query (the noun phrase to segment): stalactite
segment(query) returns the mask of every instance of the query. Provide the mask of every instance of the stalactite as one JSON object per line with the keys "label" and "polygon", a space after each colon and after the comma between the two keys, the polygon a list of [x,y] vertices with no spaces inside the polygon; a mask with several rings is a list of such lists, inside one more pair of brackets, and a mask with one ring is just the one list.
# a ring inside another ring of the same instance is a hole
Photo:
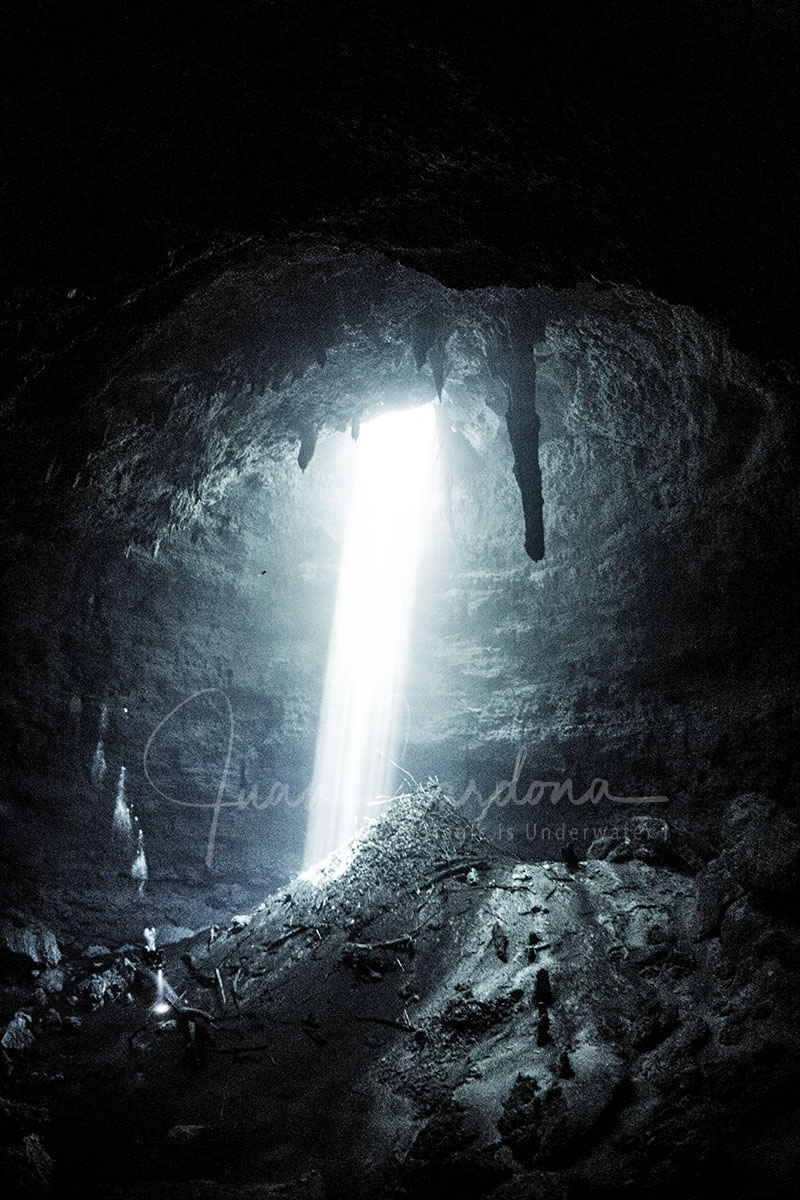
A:
{"label": "stalactite", "polygon": [[509,325],[509,342],[505,365],[505,374],[509,388],[509,406],[505,417],[514,457],[514,473],[521,493],[525,526],[525,550],[533,561],[541,561],[545,555],[544,535],[542,479],[539,457],[539,443],[540,421],[536,407],[536,359],[532,349],[534,341],[544,336],[544,323],[542,318],[520,308],[513,313]]}
{"label": "stalactite", "polygon": [[316,447],[317,437],[317,432],[316,428],[308,427],[301,433],[301,443],[298,456],[298,464],[303,472],[309,464],[313,456]]}
{"label": "stalactite", "polygon": [[417,370],[421,370],[427,361],[430,366],[438,396],[441,401],[446,377],[445,349],[448,338],[439,313],[433,307],[428,307],[413,320],[411,330],[412,349]]}

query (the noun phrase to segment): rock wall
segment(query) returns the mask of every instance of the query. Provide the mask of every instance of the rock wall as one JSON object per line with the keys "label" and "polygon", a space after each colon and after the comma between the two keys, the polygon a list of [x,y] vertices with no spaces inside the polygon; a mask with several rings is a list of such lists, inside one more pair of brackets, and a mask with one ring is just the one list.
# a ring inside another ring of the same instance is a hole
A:
{"label": "rock wall", "polygon": [[[8,872],[22,898],[38,880],[39,906],[60,903],[64,925],[88,919],[139,928],[143,918],[193,927],[258,896],[298,865],[305,816],[301,792],[309,784],[346,498],[338,448],[352,423],[396,404],[436,399],[439,388],[440,473],[418,597],[407,699],[408,731],[401,764],[420,780],[435,774],[459,798],[474,780],[466,810],[474,816],[526,750],[517,793],[523,797],[532,781],[572,781],[576,798],[599,776],[616,796],[667,795],[671,811],[714,840],[718,805],[734,791],[757,787],[786,795],[794,777],[792,591],[788,576],[776,570],[796,508],[790,470],[797,435],[784,381],[732,349],[722,332],[690,310],[626,290],[453,293],[379,259],[316,253],[286,264],[249,262],[137,334],[39,487],[17,493],[7,513],[5,717],[12,751],[5,777],[7,852],[30,875]],[[536,564],[525,554],[523,512],[507,425],[511,317],[528,331],[526,352],[535,359],[545,557]],[[572,807],[537,791],[539,804],[492,806],[482,816],[488,833],[524,857],[558,857]],[[136,846],[111,834],[122,766],[126,802],[142,830],[150,877],[141,896],[129,873]],[[19,412],[14,444],[44,465],[53,449],[35,438]],[[624,812],[608,800],[578,812],[612,824]],[[233,719],[223,810],[211,836]],[[144,751],[158,725],[180,705],[153,743],[146,777]]]}

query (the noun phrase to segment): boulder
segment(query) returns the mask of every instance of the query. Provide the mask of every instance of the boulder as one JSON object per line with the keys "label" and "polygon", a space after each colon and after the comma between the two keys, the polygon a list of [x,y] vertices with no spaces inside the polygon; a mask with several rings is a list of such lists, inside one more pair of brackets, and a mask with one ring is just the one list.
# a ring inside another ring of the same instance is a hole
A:
{"label": "boulder", "polygon": [[776,813],[777,807],[774,801],[761,793],[746,793],[735,798],[726,806],[721,823],[721,834],[723,846],[729,847],[752,835],[755,829],[765,829]]}
{"label": "boulder", "polygon": [[778,809],[772,800],[757,793],[748,793],[733,799],[725,811],[722,823],[722,833],[728,867],[733,877],[745,887],[789,897],[795,896],[800,878],[800,827],[789,813]]}
{"label": "boulder", "polygon": [[654,866],[664,867],[684,873],[695,873],[703,867],[708,856],[687,832],[674,826],[661,817],[645,815],[632,816],[624,829],[596,839],[590,844],[587,854],[588,859],[622,863],[636,859]]}
{"label": "boulder", "polygon": [[720,858],[709,863],[698,873],[694,923],[694,937],[697,942],[714,936],[718,933],[722,919],[729,906],[743,893],[742,885],[734,879],[728,865],[727,855],[723,854]]}
{"label": "boulder", "polygon": [[4,961],[15,968],[34,969],[57,967],[61,960],[61,955],[55,935],[44,923],[35,920],[20,922],[7,917],[0,920],[0,961]]}

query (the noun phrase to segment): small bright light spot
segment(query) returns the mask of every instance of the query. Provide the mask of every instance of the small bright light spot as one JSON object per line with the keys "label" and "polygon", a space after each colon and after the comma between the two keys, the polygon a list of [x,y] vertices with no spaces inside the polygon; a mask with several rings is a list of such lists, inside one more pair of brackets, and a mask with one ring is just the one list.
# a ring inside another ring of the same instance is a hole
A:
{"label": "small bright light spot", "polygon": [[385,794],[391,782],[399,732],[406,720],[403,691],[411,618],[419,558],[430,509],[435,449],[435,413],[431,404],[413,409],[387,413],[362,425],[358,441],[354,445],[355,475],[343,551],[326,676],[312,790],[314,798],[306,846],[306,863],[315,864],[355,833],[369,802]]}
{"label": "small bright light spot", "polygon": [[[163,968],[158,968],[156,976],[156,998],[152,1009],[153,1013],[160,1014],[164,1014],[170,1011],[171,1006],[165,999],[165,986]],[[150,949],[155,949],[155,929],[145,929],[145,935],[146,943]]]}

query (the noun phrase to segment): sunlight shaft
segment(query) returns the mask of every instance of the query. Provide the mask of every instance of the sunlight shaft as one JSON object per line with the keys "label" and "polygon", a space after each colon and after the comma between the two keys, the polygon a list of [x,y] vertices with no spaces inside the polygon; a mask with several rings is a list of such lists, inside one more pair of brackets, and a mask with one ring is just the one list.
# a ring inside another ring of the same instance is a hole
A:
{"label": "sunlight shaft", "polygon": [[424,534],[429,515],[435,448],[435,416],[432,404],[386,414],[364,424],[355,448],[355,475],[342,557],[326,676],[312,790],[313,798],[306,849],[306,863],[316,863],[356,832],[369,802],[386,793],[395,771],[390,762],[397,756],[407,720],[404,687],[415,587]]}

